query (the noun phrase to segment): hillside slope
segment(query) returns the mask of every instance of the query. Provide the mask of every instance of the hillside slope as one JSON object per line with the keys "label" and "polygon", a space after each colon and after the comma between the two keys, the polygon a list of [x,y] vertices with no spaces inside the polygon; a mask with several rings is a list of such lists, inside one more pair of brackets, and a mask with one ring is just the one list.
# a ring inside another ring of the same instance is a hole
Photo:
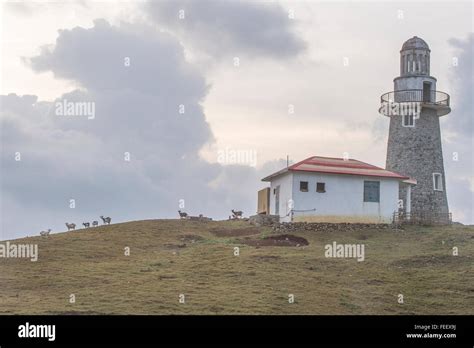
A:
{"label": "hillside slope", "polygon": [[[474,280],[472,271],[474,250],[474,227],[461,226],[429,227],[407,227],[403,230],[366,228],[358,230],[295,231],[290,234],[307,239],[308,246],[254,246],[242,243],[244,237],[259,242],[265,236],[275,235],[269,228],[253,227],[242,221],[201,222],[178,220],[148,220],[130,222],[55,234],[48,237],[33,237],[16,240],[10,243],[38,243],[40,257],[36,263],[26,259],[0,259],[0,314],[57,314],[61,313],[112,314],[474,314]],[[359,263],[356,259],[326,258],[324,246],[333,243],[359,243],[365,245],[365,260]],[[452,256],[453,246],[459,247],[459,256]],[[399,293],[404,295],[404,304],[397,303]],[[294,294],[295,302],[289,304],[289,294]],[[240,247],[240,256],[234,256],[235,247]],[[184,294],[185,303],[179,303],[180,294]],[[130,247],[130,256],[125,256],[124,249]],[[71,293],[75,296],[75,303],[69,303]]]}

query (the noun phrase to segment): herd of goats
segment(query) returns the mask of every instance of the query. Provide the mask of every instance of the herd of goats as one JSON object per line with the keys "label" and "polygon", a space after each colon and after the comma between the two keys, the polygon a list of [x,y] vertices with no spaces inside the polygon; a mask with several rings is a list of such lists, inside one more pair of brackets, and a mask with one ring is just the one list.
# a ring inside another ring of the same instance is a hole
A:
{"label": "herd of goats", "polygon": [[[65,224],[68,230],[68,231],[73,230],[75,230],[76,226],[76,224],[74,223],[68,223],[66,222]],[[111,218],[109,217],[100,216],[104,224],[110,224],[111,222]],[[51,230],[52,229],[49,229],[45,231],[41,231],[40,234],[42,236],[47,236],[50,234]],[[91,227],[91,224],[88,222],[84,222],[81,224],[85,227],[83,228],[87,228]],[[96,220],[92,222],[92,227],[97,227],[99,224],[100,223]]]}
{"label": "herd of goats", "polygon": [[[186,212],[178,211],[180,219],[190,219],[209,220],[213,219],[205,217],[201,214],[197,217],[189,216]],[[229,220],[234,220],[242,218],[243,212],[241,211],[236,211],[232,208],[232,216],[229,216]],[[65,224],[68,230],[68,231],[76,229],[76,223],[65,223]],[[111,224],[111,218],[109,217],[100,216],[104,224]],[[52,230],[50,229],[40,232],[40,236],[48,236]],[[82,225],[86,228],[91,227],[91,223],[87,222],[83,222]],[[97,227],[100,223],[96,220],[92,222],[92,227]]]}

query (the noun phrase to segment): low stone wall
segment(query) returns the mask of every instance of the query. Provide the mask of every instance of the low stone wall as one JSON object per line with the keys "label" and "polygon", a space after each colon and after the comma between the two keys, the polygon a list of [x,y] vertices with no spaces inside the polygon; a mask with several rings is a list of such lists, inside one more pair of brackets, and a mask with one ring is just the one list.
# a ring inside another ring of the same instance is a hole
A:
{"label": "low stone wall", "polygon": [[257,214],[259,215],[254,215],[249,217],[248,221],[252,224],[258,226],[266,225],[266,226],[270,225],[279,224],[279,216],[277,215],[271,215]]}
{"label": "low stone wall", "polygon": [[369,229],[378,229],[382,230],[387,229],[393,229],[395,226],[388,224],[374,224],[352,223],[315,223],[299,222],[287,223],[283,223],[273,224],[271,229],[276,232],[286,232],[306,230],[307,231],[353,231]]}
{"label": "low stone wall", "polygon": [[295,231],[336,231],[353,231],[369,229],[400,229],[400,227],[392,224],[374,223],[337,223],[315,222],[279,222],[279,216],[275,215],[255,215],[248,219],[249,223],[258,226],[271,226],[273,231],[281,233]]}

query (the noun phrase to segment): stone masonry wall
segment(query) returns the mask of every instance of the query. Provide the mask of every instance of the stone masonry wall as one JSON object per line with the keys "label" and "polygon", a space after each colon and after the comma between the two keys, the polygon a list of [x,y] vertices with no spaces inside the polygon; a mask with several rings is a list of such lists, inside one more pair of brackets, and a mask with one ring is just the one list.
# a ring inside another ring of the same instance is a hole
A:
{"label": "stone masonry wall", "polygon": [[[411,203],[412,214],[437,214],[441,217],[446,217],[449,212],[446,191],[439,118],[435,110],[423,108],[419,118],[415,120],[415,127],[403,127],[402,122],[402,116],[392,116],[390,122],[386,167],[389,170],[397,172],[417,180],[417,186],[412,186]],[[443,191],[435,191],[433,185],[433,173],[442,173]],[[406,204],[406,188],[400,187],[400,197]]]}

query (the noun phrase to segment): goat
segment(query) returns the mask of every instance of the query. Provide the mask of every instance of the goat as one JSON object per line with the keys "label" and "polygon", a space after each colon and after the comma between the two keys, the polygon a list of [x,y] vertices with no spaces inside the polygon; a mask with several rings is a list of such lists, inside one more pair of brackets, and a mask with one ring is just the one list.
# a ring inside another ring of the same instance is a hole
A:
{"label": "goat", "polygon": [[89,222],[86,222],[82,223],[84,227],[85,228],[89,228],[90,227],[90,223]]}
{"label": "goat", "polygon": [[243,212],[241,211],[235,211],[233,208],[231,211],[233,215],[234,218],[237,219],[242,217]]}
{"label": "goat", "polygon": [[68,222],[65,223],[68,230],[68,231],[72,229],[73,230],[75,230],[76,225],[73,223],[66,223]]}
{"label": "goat", "polygon": [[178,212],[181,219],[186,219],[188,216],[189,215],[185,212],[181,212],[179,209]]}
{"label": "goat", "polygon": [[98,225],[98,221],[93,221],[92,224],[93,227],[97,227]]}
{"label": "goat", "polygon": [[110,217],[106,217],[100,216],[100,217],[103,221],[104,224],[109,224],[111,223],[111,219]]}
{"label": "goat", "polygon": [[50,234],[51,230],[52,229],[49,229],[45,231],[41,231],[40,234],[42,236],[48,236]]}

